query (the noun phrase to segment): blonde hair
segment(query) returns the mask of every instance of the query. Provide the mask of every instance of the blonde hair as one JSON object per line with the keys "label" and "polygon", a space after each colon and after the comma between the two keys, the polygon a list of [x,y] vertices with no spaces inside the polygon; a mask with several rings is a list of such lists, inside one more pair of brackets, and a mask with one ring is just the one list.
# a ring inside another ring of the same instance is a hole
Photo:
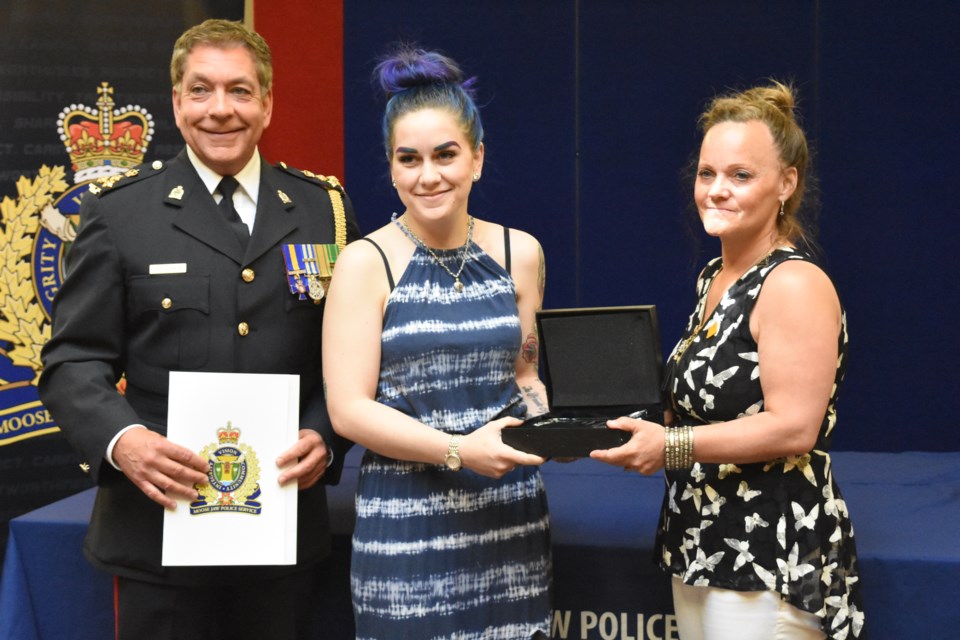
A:
{"label": "blonde hair", "polygon": [[797,171],[797,185],[793,193],[784,203],[782,216],[778,216],[777,223],[780,237],[795,243],[813,244],[813,220],[806,224],[800,213],[801,207],[807,187],[807,181],[810,164],[810,154],[805,134],[797,121],[795,93],[793,87],[772,79],[771,84],[715,97],[699,119],[700,130],[704,135],[712,127],[723,122],[743,122],[758,121],[767,125],[779,153],[779,157],[784,167],[794,167]]}
{"label": "blonde hair", "polygon": [[261,91],[266,94],[272,86],[272,56],[268,45],[260,35],[244,27],[242,23],[219,19],[209,19],[186,30],[175,43],[170,65],[171,80],[174,90],[179,90],[182,81],[187,58],[195,46],[203,45],[224,48],[242,46],[251,52],[254,59]]}

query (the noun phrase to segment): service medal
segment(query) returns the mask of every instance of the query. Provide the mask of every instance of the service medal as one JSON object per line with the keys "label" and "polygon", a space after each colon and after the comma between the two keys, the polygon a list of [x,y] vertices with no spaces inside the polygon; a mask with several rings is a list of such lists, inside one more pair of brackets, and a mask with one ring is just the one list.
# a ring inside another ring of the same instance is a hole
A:
{"label": "service medal", "polygon": [[324,297],[332,276],[334,263],[339,254],[339,248],[334,244],[284,244],[282,249],[290,291],[303,301],[308,297],[318,304]]}
{"label": "service medal", "polygon": [[319,277],[314,275],[308,276],[309,290],[309,297],[316,302],[318,302],[323,299],[325,292],[324,288]]}

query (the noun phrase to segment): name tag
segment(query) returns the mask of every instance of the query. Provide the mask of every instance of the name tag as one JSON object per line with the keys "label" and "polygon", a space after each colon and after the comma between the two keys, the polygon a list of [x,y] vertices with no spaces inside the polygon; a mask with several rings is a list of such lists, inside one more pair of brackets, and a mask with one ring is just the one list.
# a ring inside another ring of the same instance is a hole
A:
{"label": "name tag", "polygon": [[170,263],[168,264],[151,264],[149,267],[149,275],[155,275],[172,274],[187,273],[187,263]]}

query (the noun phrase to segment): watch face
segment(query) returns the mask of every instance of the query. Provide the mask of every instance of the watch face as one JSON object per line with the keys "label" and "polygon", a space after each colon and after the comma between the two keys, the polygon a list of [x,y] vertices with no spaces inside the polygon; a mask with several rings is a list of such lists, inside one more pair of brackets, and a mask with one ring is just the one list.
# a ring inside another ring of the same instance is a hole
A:
{"label": "watch face", "polygon": [[462,466],[462,462],[459,456],[454,454],[448,454],[445,458],[445,463],[448,468],[455,471],[459,471]]}

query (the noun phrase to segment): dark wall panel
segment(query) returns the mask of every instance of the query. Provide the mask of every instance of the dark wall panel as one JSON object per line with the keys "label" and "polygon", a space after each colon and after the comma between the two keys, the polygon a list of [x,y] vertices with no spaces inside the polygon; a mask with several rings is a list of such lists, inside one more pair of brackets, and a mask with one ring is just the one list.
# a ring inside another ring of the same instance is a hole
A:
{"label": "dark wall panel", "polygon": [[954,172],[960,141],[955,115],[960,104],[960,58],[956,53],[956,38],[960,30],[960,11],[955,3],[944,0],[905,4],[865,2],[823,3],[822,15],[820,172],[824,206],[821,234],[833,274],[846,302],[852,351],[846,389],[840,405],[846,447],[882,450],[957,450],[960,446],[952,406],[960,395],[960,380],[956,372],[960,349],[955,329],[958,315],[957,295],[960,183]]}
{"label": "dark wall panel", "polygon": [[[814,14],[811,3],[763,2],[706,3],[689,0],[672,2],[628,3],[609,0],[595,3],[580,13],[580,111],[583,268],[583,304],[590,306],[612,304],[657,304],[665,352],[671,350],[693,308],[695,278],[707,259],[718,253],[718,245],[706,239],[696,222],[695,232],[704,239],[696,256],[687,231],[690,222],[692,187],[683,170],[699,148],[696,120],[708,99],[718,91],[751,85],[771,77],[795,80],[804,96],[814,95]],[[808,99],[807,112],[816,104]]]}
{"label": "dark wall panel", "polygon": [[547,259],[547,307],[572,303],[575,276],[573,107],[574,13],[573,2],[488,1],[456,4],[441,0],[398,2],[373,0],[360,3],[345,3],[345,105],[346,187],[355,204],[362,230],[367,233],[388,222],[391,212],[402,213],[401,204],[392,189],[381,136],[382,99],[369,80],[376,61],[397,40],[415,41],[425,48],[441,50],[458,61],[468,74],[478,77],[478,100],[485,129],[485,165],[482,180],[474,186],[469,210],[476,216],[530,232],[542,242]]}

